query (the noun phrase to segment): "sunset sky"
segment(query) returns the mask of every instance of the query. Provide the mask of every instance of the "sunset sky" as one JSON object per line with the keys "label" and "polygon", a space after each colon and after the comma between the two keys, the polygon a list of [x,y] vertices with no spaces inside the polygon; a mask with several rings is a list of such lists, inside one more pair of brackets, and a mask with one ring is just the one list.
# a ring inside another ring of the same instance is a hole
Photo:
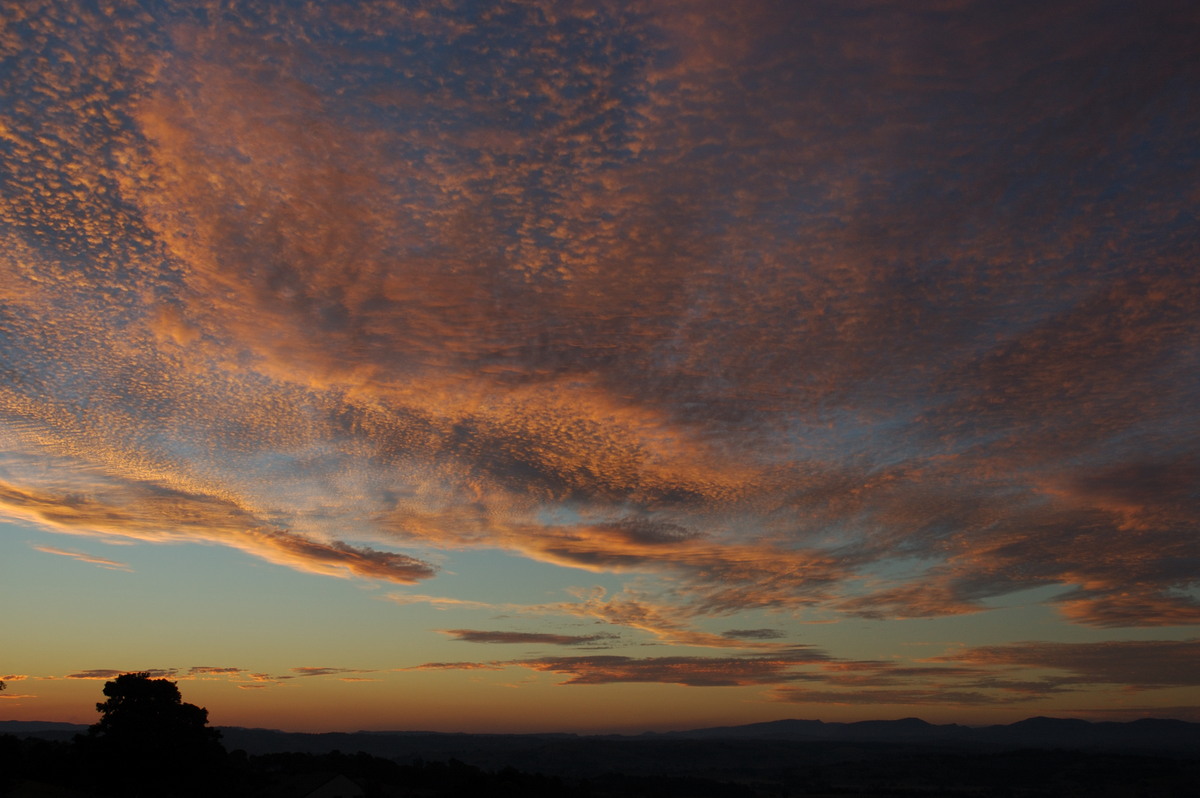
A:
{"label": "sunset sky", "polygon": [[283,2],[279,0],[0,0],[0,680],[0,718],[93,722],[104,679],[135,669],[168,676],[218,724],[305,730],[642,731],[797,718],[1009,722],[1031,716],[1200,719],[1200,7],[1190,0],[630,0]]}

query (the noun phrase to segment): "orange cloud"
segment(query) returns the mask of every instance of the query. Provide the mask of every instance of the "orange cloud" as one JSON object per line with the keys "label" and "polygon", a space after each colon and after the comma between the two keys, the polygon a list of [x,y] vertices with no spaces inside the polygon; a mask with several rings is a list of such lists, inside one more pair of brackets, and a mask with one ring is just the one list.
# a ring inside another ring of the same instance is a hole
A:
{"label": "orange cloud", "polygon": [[[340,541],[320,542],[288,531],[253,527],[254,519],[237,506],[205,497],[178,493],[149,483],[94,483],[88,487],[99,494],[96,498],[82,498],[37,490],[25,490],[0,482],[0,511],[38,520],[60,531],[160,542],[208,540],[223,543],[272,562],[309,572],[335,576],[355,576],[409,584],[434,575],[433,566],[406,555],[353,546]],[[115,568],[123,564],[49,547],[37,547],[41,550]],[[110,496],[115,503],[105,503]]]}
{"label": "orange cloud", "polygon": [[[1024,15],[983,14],[977,6],[855,9],[832,4],[676,2],[659,7],[513,6],[502,31],[456,7],[330,9],[318,3],[286,14],[143,13],[134,7],[17,10],[0,43],[12,67],[1,76],[0,165],[8,177],[0,204],[0,512],[57,531],[133,541],[210,541],[307,573],[412,584],[436,575],[428,561],[387,549],[500,549],[553,565],[657,581],[658,594],[589,599],[547,610],[628,627],[675,645],[772,648],[769,635],[700,632],[696,619],[757,610],[816,611],[884,619],[965,614],[1028,587],[1062,587],[1053,603],[1067,621],[1101,627],[1185,626],[1200,623],[1195,556],[1200,290],[1190,268],[1200,257],[1187,217],[1194,190],[1193,11],[1157,1],[1136,27],[1110,8],[1072,3]],[[505,604],[413,595],[394,600],[461,608]],[[48,547],[41,550],[116,569],[120,563]]]}

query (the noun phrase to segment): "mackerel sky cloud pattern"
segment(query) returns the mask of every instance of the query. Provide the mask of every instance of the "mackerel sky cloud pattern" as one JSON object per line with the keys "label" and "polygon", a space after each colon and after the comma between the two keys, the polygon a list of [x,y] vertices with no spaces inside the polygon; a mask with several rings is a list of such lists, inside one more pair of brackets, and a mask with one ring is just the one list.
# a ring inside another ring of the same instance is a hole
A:
{"label": "mackerel sky cloud pattern", "polygon": [[[796,643],[760,610],[811,620],[936,618],[980,612],[1033,587],[1065,623],[1106,631],[1200,625],[1200,248],[1195,209],[1200,206],[1200,10],[1185,2],[718,2],[714,0],[330,3],[35,0],[5,8],[0,46],[0,514],[83,540],[39,550],[118,570],[126,560],[96,554],[98,542],[214,542],[299,571],[421,588],[468,550],[495,551],[622,581],[627,590],[532,610],[603,623],[603,627],[444,629],[455,642],[596,645],[631,630],[661,644],[755,652],[706,665],[680,658],[678,684],[774,684]],[[665,661],[593,656],[522,660],[575,682],[654,680]],[[1070,652],[1016,644],[964,650],[965,662],[1093,668]],[[782,685],[779,701],[823,701],[822,686]],[[969,699],[974,676],[947,677]],[[878,683],[923,704],[926,692]]]}

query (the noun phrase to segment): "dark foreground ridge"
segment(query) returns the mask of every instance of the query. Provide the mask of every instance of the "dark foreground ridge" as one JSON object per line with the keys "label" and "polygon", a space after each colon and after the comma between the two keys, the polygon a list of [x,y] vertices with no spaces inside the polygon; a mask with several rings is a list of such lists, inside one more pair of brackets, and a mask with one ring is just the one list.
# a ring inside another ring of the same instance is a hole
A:
{"label": "dark foreground ridge", "polygon": [[[1200,724],[1180,720],[1148,718],[1125,722],[1090,722],[1085,720],[1036,717],[1009,724],[974,727],[955,724],[932,724],[917,718],[846,723],[792,719],[742,725],[636,735],[523,734],[483,734],[410,731],[378,731],[302,733],[235,727],[219,727],[226,748],[256,754],[289,752],[320,753],[335,751],[362,751],[378,756],[443,756],[464,759],[503,757],[531,748],[571,747],[582,741],[588,745],[636,745],[690,741],[773,741],[777,742],[914,744],[991,752],[1022,749],[1097,751],[1200,757]],[[77,724],[31,721],[0,721],[0,733],[67,741],[90,727]]]}
{"label": "dark foreground ridge", "polygon": [[[422,732],[372,732],[307,734],[229,727],[219,729],[229,759],[203,792],[182,785],[173,795],[256,795],[300,798],[332,783],[330,795],[391,798],[457,796],[563,796],[568,798],[655,797],[878,796],[1191,796],[1200,778],[1200,723],[1150,719],[1119,723],[1043,718],[981,728],[932,724],[914,719],[847,723],[795,720],[632,736],[457,734]],[[89,784],[86,773],[63,777],[85,766],[71,740],[89,727],[54,723],[0,722],[0,767],[0,797],[112,795]]]}

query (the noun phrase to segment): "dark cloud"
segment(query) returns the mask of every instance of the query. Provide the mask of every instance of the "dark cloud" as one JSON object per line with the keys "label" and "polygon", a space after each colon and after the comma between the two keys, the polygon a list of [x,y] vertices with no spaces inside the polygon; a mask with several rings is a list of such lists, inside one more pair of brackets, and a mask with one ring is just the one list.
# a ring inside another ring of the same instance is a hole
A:
{"label": "dark cloud", "polygon": [[791,646],[769,652],[725,657],[664,656],[639,658],[614,655],[551,657],[485,662],[429,663],[416,669],[498,669],[516,667],[566,676],[565,685],[651,682],[699,687],[752,686],[771,687],[770,699],[790,703],[932,705],[1011,705],[1082,693],[1097,686],[1139,690],[1193,686],[1198,678],[1193,665],[1197,652],[1197,640],[1179,641],[1108,641],[1093,643],[1023,643],[965,648],[921,661],[838,659],[816,648]]}
{"label": "dark cloud", "polygon": [[[326,667],[296,667],[289,669],[297,676],[305,677],[312,676],[323,676],[372,672],[367,670],[346,668]],[[290,678],[288,677],[275,677],[278,678]]]}
{"label": "dark cloud", "polygon": [[616,635],[607,633],[578,636],[543,633],[531,633],[508,631],[490,631],[459,629],[440,630],[459,641],[479,643],[521,644],[572,646],[602,644],[617,639]]}
{"label": "dark cloud", "polygon": [[613,524],[601,527],[596,531],[609,532],[633,544],[651,545],[680,543],[699,536],[698,532],[690,530],[672,522],[638,518],[629,518]]}
{"label": "dark cloud", "polygon": [[1180,640],[1108,641],[1087,643],[1029,642],[967,648],[935,659],[939,661],[957,662],[973,666],[1019,666],[1029,668],[1045,668],[1066,671],[1074,682],[1084,684],[1116,684],[1134,688],[1191,687],[1200,684],[1200,674],[1194,666],[1200,653],[1200,639]]}
{"label": "dark cloud", "polygon": [[722,636],[734,639],[767,640],[779,639],[786,636],[784,632],[776,629],[764,628],[758,629],[731,629],[722,633]]}
{"label": "dark cloud", "polygon": [[688,656],[637,658],[612,655],[577,657],[545,658],[487,663],[430,663],[419,667],[423,669],[435,669],[520,667],[567,676],[565,684],[660,683],[700,687],[741,686],[771,684],[786,680],[796,667],[827,661],[829,657],[819,650],[796,647],[789,651],[770,656],[713,658]]}
{"label": "dark cloud", "polygon": [[245,673],[245,669],[236,667],[193,666],[187,670],[187,676],[197,676],[201,677],[206,676],[238,676]]}
{"label": "dark cloud", "polygon": [[320,572],[335,572],[342,570],[356,576],[402,583],[411,583],[433,576],[436,570],[427,563],[405,555],[380,551],[366,547],[355,547],[337,540],[326,543],[312,540],[284,531],[262,531],[256,535],[252,533],[246,536],[249,549],[269,559],[278,559],[299,569]]}
{"label": "dark cloud", "polygon": [[857,692],[816,690],[801,688],[785,687],[773,691],[772,696],[775,700],[788,703],[862,705],[937,705],[970,706],[1013,703],[1028,700],[1029,696],[999,696],[979,692],[936,689],[881,689]]}
{"label": "dark cloud", "polygon": [[91,669],[67,675],[63,678],[71,679],[92,680],[111,680],[123,674],[132,672],[145,673],[154,678],[170,678],[176,675],[176,669],[147,669],[138,671],[103,669]]}

